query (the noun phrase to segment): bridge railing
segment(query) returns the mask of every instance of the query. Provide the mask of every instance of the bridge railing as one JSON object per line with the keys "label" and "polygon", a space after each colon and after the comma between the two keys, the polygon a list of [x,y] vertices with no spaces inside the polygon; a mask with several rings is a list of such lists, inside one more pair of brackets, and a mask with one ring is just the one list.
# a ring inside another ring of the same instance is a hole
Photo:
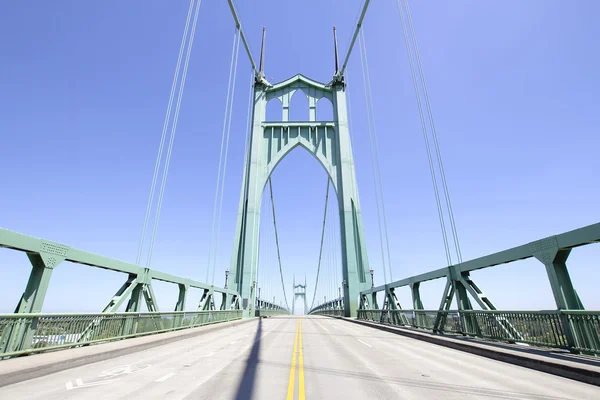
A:
{"label": "bridge railing", "polygon": [[[598,328],[598,311],[587,312],[572,283],[567,266],[567,260],[573,248],[600,242],[600,222],[579,229],[548,237],[509,249],[365,290],[360,293],[360,318],[379,319],[383,311],[392,324],[426,328],[438,332],[453,332],[501,340],[511,340],[547,346],[568,348],[574,351],[600,353],[600,332]],[[517,312],[499,311],[492,301],[476,283],[470,273],[477,270],[498,266],[529,258],[536,258],[545,268],[558,311]],[[444,279],[446,283],[438,310],[425,312],[420,293],[420,284],[437,279]],[[413,310],[403,310],[395,290],[402,287],[410,287]],[[380,311],[378,293],[383,296],[383,306]],[[459,311],[449,310],[455,300]],[[473,300],[482,311],[473,310]]]}
{"label": "bridge railing", "polygon": [[260,316],[268,316],[283,315],[287,315],[291,312],[286,308],[272,302],[267,301],[263,299],[257,298],[256,301],[255,312],[255,316],[259,317]]}
{"label": "bridge railing", "polygon": [[[65,261],[86,266],[108,270],[125,274],[123,283],[109,299],[102,311],[102,317],[92,318],[84,330],[79,342],[85,342],[97,336],[96,330],[102,321],[112,319],[122,307],[126,313],[140,313],[143,300],[151,313],[159,312],[157,301],[152,284],[155,280],[177,285],[179,293],[174,309],[177,312],[183,312],[190,288],[200,289],[202,293],[201,301],[195,308],[199,311],[215,311],[215,302],[220,299],[220,311],[231,311],[240,309],[240,296],[235,290],[217,287],[204,283],[87,252],[54,242],[25,235],[0,228],[0,248],[7,248],[25,253],[31,264],[30,276],[22,296],[15,309],[16,319],[26,315],[40,315],[53,272]],[[36,329],[37,323],[31,324],[18,324],[18,327],[3,331],[3,343],[0,343],[0,354],[15,352],[25,348],[22,343],[32,343],[32,338],[37,335]],[[155,327],[159,330],[160,324]]]}
{"label": "bridge railing", "polygon": [[[592,334],[600,337],[600,311],[563,310],[551,311],[512,311],[450,310],[446,311],[432,310],[375,310],[359,309],[358,314],[358,319],[414,328],[430,330],[435,332],[459,334],[486,339],[516,343],[525,343],[538,346],[567,349],[587,353],[600,353],[600,347]],[[575,345],[570,345],[564,327],[566,326],[577,332]]]}
{"label": "bridge railing", "polygon": [[[59,314],[0,314],[0,358],[61,348],[76,347],[87,344],[117,340],[144,335],[196,327],[221,322],[242,319],[242,310],[235,310],[217,311],[211,310],[207,311],[176,312],[110,313],[83,314],[79,313]],[[20,342],[7,347],[7,342],[11,337],[11,331],[35,331],[33,335],[22,337]],[[88,335],[89,325],[94,325],[95,329]],[[2,350],[9,348],[15,349],[7,353]]]}
{"label": "bridge railing", "polygon": [[339,297],[341,298],[334,299],[319,305],[310,310],[308,314],[311,315],[337,316],[344,316],[344,297]]}

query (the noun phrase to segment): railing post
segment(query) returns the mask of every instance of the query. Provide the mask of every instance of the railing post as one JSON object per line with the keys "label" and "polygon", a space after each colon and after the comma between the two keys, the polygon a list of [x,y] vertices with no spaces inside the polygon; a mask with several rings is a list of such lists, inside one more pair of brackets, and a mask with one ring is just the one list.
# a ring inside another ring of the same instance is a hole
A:
{"label": "railing post", "polygon": [[[178,284],[179,292],[178,299],[174,311],[177,312],[181,312],[185,310],[186,299],[189,286],[188,284]],[[182,325],[183,315],[177,314],[173,319],[173,328],[180,328]]]}
{"label": "railing post", "polygon": [[[32,268],[27,285],[18,305],[15,309],[15,313],[40,313],[49,284],[53,269],[64,260],[69,248],[52,242],[43,241],[41,247],[40,253],[26,253],[32,265]],[[37,319],[33,319],[30,323],[22,322],[13,325],[8,332],[3,333],[4,340],[0,351],[7,352],[22,350],[30,348],[34,334],[37,328]]]}
{"label": "railing post", "polygon": [[[566,261],[570,255],[571,249],[560,249],[555,235],[549,238],[530,243],[530,247],[534,257],[544,264],[552,290],[556,305],[559,310],[583,310],[585,309],[576,291],[573,286],[567,266]],[[561,313],[560,316],[561,324],[571,351],[576,351],[576,349],[598,349],[600,352],[600,338],[597,332],[578,319],[576,320],[571,319],[567,314]]]}
{"label": "railing post", "polygon": [[[127,304],[125,312],[139,313],[141,306],[141,297],[143,288],[143,284],[137,284],[132,291],[131,297]],[[131,318],[127,316],[124,321],[122,335],[123,336],[131,335],[136,333],[139,321],[139,315],[135,318]]]}
{"label": "railing post", "polygon": [[423,304],[420,297],[420,282],[410,283],[413,303],[413,307],[415,314],[415,321],[412,325],[421,328],[425,328],[426,326],[424,319],[425,315],[417,310],[424,310]]}

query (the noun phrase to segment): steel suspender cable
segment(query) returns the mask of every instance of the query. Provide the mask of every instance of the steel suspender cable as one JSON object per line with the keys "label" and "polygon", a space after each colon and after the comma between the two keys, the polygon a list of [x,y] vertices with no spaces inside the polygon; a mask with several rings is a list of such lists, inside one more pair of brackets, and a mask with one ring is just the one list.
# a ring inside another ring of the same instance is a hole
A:
{"label": "steel suspender cable", "polygon": [[236,27],[234,34],[231,57],[227,91],[222,133],[219,159],[217,177],[214,199],[213,210],[211,233],[209,244],[208,259],[207,263],[206,278],[205,280],[208,284],[209,274],[213,254],[213,242],[215,239],[215,226],[217,219],[217,208],[219,197],[219,189],[221,181],[221,173],[222,169],[224,148],[226,135],[226,131],[231,92],[234,64],[236,57],[236,47],[239,47],[239,32]]}
{"label": "steel suspender cable", "polygon": [[[452,265],[452,257],[449,246],[445,224],[433,161],[431,158],[431,153],[423,109],[419,92],[419,88],[415,70],[415,63],[413,58],[418,58],[418,51],[416,41],[416,37],[413,29],[411,34],[412,21],[408,7],[408,3],[404,3],[407,9],[407,15],[405,20],[404,11],[401,1],[397,0],[406,48],[408,55],[412,78],[420,117],[427,150],[436,199],[444,243],[448,265]],[[432,132],[438,164],[441,175],[442,185],[446,199],[446,204],[456,251],[459,262],[463,259],[460,253],[460,246],[458,242],[458,236],[454,222],[454,218],[451,205],[443,168],[440,149],[437,143],[437,134]],[[428,100],[424,76],[419,59],[417,62],[417,70],[423,90],[426,104]],[[431,107],[426,105],[427,107],[429,123],[435,129]]]}
{"label": "steel suspender cable", "polygon": [[172,152],[176,131],[180,109],[182,97],[184,90],[189,62],[194,39],[197,21],[201,4],[201,0],[199,0],[197,3],[192,26],[183,69],[183,73],[180,84],[176,107],[172,124],[170,138],[164,168],[159,196],[157,204],[156,213],[151,239],[148,251],[146,266],[149,267],[151,264],[152,254],[160,217],[164,192],[166,185]]}
{"label": "steel suspender cable", "polygon": [[385,207],[385,201],[382,180],[378,144],[377,132],[374,111],[373,99],[367,53],[366,42],[364,35],[364,29],[361,29],[361,34],[362,38],[366,73],[369,100],[373,130],[373,138],[375,153],[375,159],[377,170],[378,183],[381,202],[383,225],[388,261],[389,275],[390,281],[393,281],[390,250]]}
{"label": "steel suspender cable", "polygon": [[434,141],[440,174],[450,221],[458,262],[462,262],[462,258],[458,236],[456,227],[446,178],[440,151],[438,139],[428,94],[428,92],[422,67],[420,59],[420,54],[418,48],[408,1],[405,0],[405,3],[407,19],[411,34],[417,66],[419,72],[420,80],[422,85],[425,102],[428,113],[428,118],[430,123],[432,135]]}
{"label": "steel suspender cable", "polygon": [[328,176],[327,182],[325,202],[324,213],[322,228],[320,247],[317,273],[313,297],[310,309],[313,309],[317,291],[321,264],[323,245],[324,238],[325,228],[327,213],[327,209],[329,190],[330,180]]}
{"label": "steel suspender cable", "polygon": [[173,80],[166,113],[163,125],[161,139],[155,165],[155,167],[148,202],[136,259],[136,265],[140,264],[143,250],[143,246],[145,239],[147,227],[154,198],[155,189],[160,167],[160,162],[162,158],[163,150],[171,114],[171,110],[181,67],[181,62],[185,47],[186,39],[189,29],[189,24],[191,19],[194,3],[195,0],[191,0],[190,3],[183,35],[181,41],[179,53]]}
{"label": "steel suspender cable", "polygon": [[419,93],[419,89],[417,80],[415,70],[411,45],[402,5],[400,0],[397,0],[398,7],[400,15],[403,34],[409,60],[409,64],[419,113],[424,139],[426,147],[430,171],[438,213],[439,219],[448,265],[452,265],[452,259],[450,251],[441,203],[435,171],[433,160],[431,155],[431,151],[423,109]]}
{"label": "steel suspender cable", "polygon": [[233,74],[233,80],[231,84],[231,97],[229,105],[229,114],[227,123],[227,127],[225,143],[225,151],[223,159],[223,171],[221,179],[221,185],[219,205],[219,209],[217,219],[217,224],[216,239],[212,275],[211,284],[214,285],[215,272],[216,268],[216,262],[220,237],[220,232],[222,211],[224,187],[226,177],[229,142],[231,127],[231,122],[233,109],[233,105],[235,93],[235,86],[237,74],[238,57],[239,51],[240,38],[238,29],[238,38],[236,48],[234,67]]}
{"label": "steel suspender cable", "polygon": [[385,283],[387,283],[386,261],[384,253],[384,243],[382,230],[380,206],[380,201],[377,182],[377,173],[378,171],[375,162],[375,157],[376,157],[373,144],[373,137],[371,120],[370,115],[370,105],[368,99],[368,94],[366,73],[366,69],[364,63],[364,38],[361,34],[359,37],[359,51],[361,62],[361,69],[363,77],[363,83],[368,121],[369,142],[370,148],[373,176],[375,197],[379,232],[382,263]]}
{"label": "steel suspender cable", "polygon": [[269,176],[269,186],[271,205],[272,214],[274,230],[275,240],[277,255],[278,262],[282,288],[283,292],[284,301],[285,301],[286,308],[289,308],[286,294],[282,268],[278,238],[275,209],[274,202],[271,178]]}

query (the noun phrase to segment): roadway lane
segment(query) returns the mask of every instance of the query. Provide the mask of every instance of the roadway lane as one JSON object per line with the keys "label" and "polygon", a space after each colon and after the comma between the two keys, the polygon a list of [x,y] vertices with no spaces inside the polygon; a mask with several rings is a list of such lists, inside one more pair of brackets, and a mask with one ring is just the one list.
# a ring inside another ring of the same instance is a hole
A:
{"label": "roadway lane", "polygon": [[178,399],[484,399],[533,399],[538,400],[579,399],[600,399],[600,388],[582,383],[454,350],[348,322],[324,317],[275,317],[211,332],[195,337],[48,375],[0,388],[0,399]]}

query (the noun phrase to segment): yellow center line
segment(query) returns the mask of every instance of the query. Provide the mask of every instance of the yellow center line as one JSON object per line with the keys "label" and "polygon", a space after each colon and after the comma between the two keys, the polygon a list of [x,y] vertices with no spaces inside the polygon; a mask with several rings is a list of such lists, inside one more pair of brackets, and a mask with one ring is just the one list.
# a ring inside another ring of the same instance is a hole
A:
{"label": "yellow center line", "polygon": [[299,333],[299,385],[299,400],[305,400],[304,374],[303,352],[302,335],[302,324],[300,319],[299,324],[300,328]]}
{"label": "yellow center line", "polygon": [[290,371],[289,381],[288,385],[287,400],[294,400],[295,379],[296,361],[296,356],[298,345],[298,339],[299,333],[300,321],[299,319],[296,327],[296,331],[293,352],[292,357],[292,361]]}

